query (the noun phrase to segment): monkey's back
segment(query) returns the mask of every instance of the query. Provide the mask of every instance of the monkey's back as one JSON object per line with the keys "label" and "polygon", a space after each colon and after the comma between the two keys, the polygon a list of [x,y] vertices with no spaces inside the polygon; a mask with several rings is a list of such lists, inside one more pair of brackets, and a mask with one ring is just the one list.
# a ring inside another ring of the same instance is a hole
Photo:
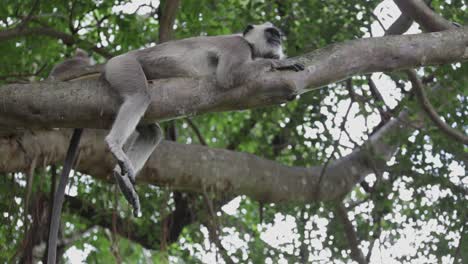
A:
{"label": "monkey's back", "polygon": [[[215,75],[221,54],[236,52],[249,53],[250,49],[246,41],[240,35],[226,35],[224,36],[202,37],[196,37],[173,41],[163,43],[150,48],[130,52],[129,55],[135,56],[142,66],[147,79],[154,79],[174,77],[198,77]],[[248,54],[236,54],[236,56],[248,56]]]}

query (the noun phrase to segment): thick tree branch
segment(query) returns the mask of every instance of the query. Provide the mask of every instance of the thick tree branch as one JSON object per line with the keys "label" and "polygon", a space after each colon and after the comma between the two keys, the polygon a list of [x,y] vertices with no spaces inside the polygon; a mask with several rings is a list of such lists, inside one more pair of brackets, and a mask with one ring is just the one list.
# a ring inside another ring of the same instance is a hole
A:
{"label": "thick tree branch", "polygon": [[[294,95],[344,79],[352,75],[409,68],[413,67],[464,61],[468,59],[468,26],[460,29],[434,33],[363,39],[337,44],[291,59],[306,64],[306,70],[301,72],[268,72],[241,86],[225,91],[219,88],[213,78],[177,78],[153,80],[149,86],[153,101],[142,122],[149,122],[209,112],[236,110],[257,107],[285,102]],[[0,128],[71,127],[98,128],[108,128],[114,119],[114,115],[120,103],[105,82],[100,79],[92,79],[66,83],[57,83],[43,82],[31,84],[13,84],[3,86],[0,92],[2,103],[0,110]]]}
{"label": "thick tree branch", "polygon": [[468,146],[468,136],[467,136],[455,129],[447,125],[439,116],[427,97],[422,81],[418,77],[414,70],[407,70],[407,73],[412,85],[419,103],[426,114],[432,121],[440,130],[451,138],[464,144]]}
{"label": "thick tree branch", "polygon": [[412,18],[426,31],[431,32],[436,32],[456,27],[452,23],[433,11],[431,8],[429,8],[423,0],[394,0],[395,4],[398,6],[402,13],[409,15]]}
{"label": "thick tree branch", "polygon": [[[258,201],[269,202],[306,201],[333,200],[349,192],[364,177],[375,170],[375,166],[381,168],[393,154],[398,143],[387,144],[388,137],[403,135],[412,128],[408,125],[407,112],[402,112],[398,119],[392,119],[377,132],[371,136],[365,145],[342,158],[329,163],[325,171],[320,165],[309,168],[284,166],[273,161],[260,158],[254,155],[195,145],[186,145],[164,141],[152,155],[139,175],[137,182],[166,186],[170,186],[174,189],[198,192],[205,190],[234,195],[245,194]],[[70,132],[57,131],[39,131],[34,133],[25,132],[22,136],[0,139],[0,156],[5,157],[0,163],[0,172],[22,171],[28,168],[28,156],[36,156],[40,164],[49,164],[63,161]],[[114,161],[104,143],[105,130],[85,130],[81,143],[80,156],[76,169],[82,172],[103,179],[110,179]],[[323,176],[319,179],[323,171]]]}

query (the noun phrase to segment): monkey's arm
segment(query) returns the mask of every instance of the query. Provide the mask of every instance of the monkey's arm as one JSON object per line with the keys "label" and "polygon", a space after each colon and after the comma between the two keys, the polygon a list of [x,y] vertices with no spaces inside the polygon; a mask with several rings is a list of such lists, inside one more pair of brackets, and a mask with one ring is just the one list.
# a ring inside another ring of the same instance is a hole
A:
{"label": "monkey's arm", "polygon": [[237,56],[223,55],[219,58],[219,62],[216,76],[218,84],[224,89],[231,88],[246,82],[247,81],[252,80],[263,73],[274,70],[286,70],[301,71],[305,69],[304,65],[296,63],[292,63],[285,60],[260,58],[255,60],[245,59],[246,55],[250,56],[250,54],[241,54],[244,56]]}

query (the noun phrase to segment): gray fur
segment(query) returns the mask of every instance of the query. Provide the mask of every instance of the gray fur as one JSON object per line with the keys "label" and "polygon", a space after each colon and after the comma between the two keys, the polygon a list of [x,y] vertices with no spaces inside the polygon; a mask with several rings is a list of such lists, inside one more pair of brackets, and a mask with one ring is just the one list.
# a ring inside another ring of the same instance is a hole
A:
{"label": "gray fur", "polygon": [[63,77],[66,77],[66,73],[72,70],[74,70],[82,68],[90,65],[91,63],[90,57],[88,55],[84,50],[78,48],[75,52],[75,56],[64,61],[54,66],[50,73],[48,78],[51,80],[57,80],[59,81],[63,79]]}
{"label": "gray fur", "polygon": [[137,137],[136,143],[125,152],[123,146],[132,133],[151,102],[151,98],[147,89],[147,80],[176,77],[200,77],[215,76],[220,88],[227,89],[233,88],[255,78],[260,74],[273,69],[302,70],[303,66],[296,64],[289,64],[278,59],[284,58],[281,43],[281,32],[270,23],[266,23],[261,25],[249,26],[244,35],[232,35],[205,37],[196,37],[163,43],[150,48],[130,52],[110,59],[105,66],[105,77],[113,89],[117,91],[123,101],[110,132],[106,138],[107,145],[117,161],[119,168],[114,168],[114,174],[124,195],[134,208],[134,215],[139,213],[139,201],[134,188],[135,175],[145,162],[160,140],[161,134],[159,127],[153,127],[147,131],[153,131]]}

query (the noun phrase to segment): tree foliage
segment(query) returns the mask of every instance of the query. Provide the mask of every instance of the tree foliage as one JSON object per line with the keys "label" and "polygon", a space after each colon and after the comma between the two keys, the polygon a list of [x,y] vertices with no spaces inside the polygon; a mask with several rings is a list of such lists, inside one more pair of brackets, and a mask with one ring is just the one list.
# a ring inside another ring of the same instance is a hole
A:
{"label": "tree foliage", "polygon": [[[383,171],[377,170],[340,200],[318,203],[263,203],[244,196],[236,196],[209,189],[194,193],[150,185],[138,185],[144,217],[136,219],[131,217],[130,209],[112,181],[105,181],[77,172],[70,182],[63,220],[64,260],[77,250],[85,253],[85,263],[202,262],[271,263],[344,262],[361,261],[354,254],[352,235],[357,239],[358,247],[367,262],[384,257],[391,258],[396,262],[448,262],[454,259],[467,260],[467,213],[468,179],[466,175],[467,146],[455,141],[427,119],[411,133],[399,135],[386,143],[398,146],[398,150]],[[412,109],[411,118],[416,121],[420,108],[407,77],[402,71],[358,76],[304,94],[285,104],[243,111],[212,113],[176,120],[177,142],[189,144],[205,144],[210,147],[246,152],[290,166],[307,167],[325,164],[349,154],[404,108]],[[132,4],[128,1],[5,1],[0,7],[0,48],[2,56],[0,67],[0,84],[44,81],[54,64],[72,55],[77,47],[90,51],[95,62],[102,63],[109,57],[158,42],[159,18],[163,15],[157,4]],[[335,43],[383,34],[382,23],[387,28],[399,15],[387,8],[392,1],[283,0],[279,1],[233,0],[221,1],[201,0],[197,1],[182,1],[176,17],[173,38],[178,39],[201,35],[217,35],[239,32],[249,23],[271,21],[287,34],[286,53],[295,56]],[[53,179],[61,166],[39,163],[31,166],[31,172],[4,172],[0,180],[0,262],[27,261],[27,254],[43,240],[43,235],[30,236],[35,227],[45,229]],[[438,87],[444,91],[429,100],[446,124],[464,133],[468,129],[467,106],[468,63],[458,63],[427,67],[417,71],[426,87]],[[463,25],[468,21],[467,2],[459,0],[446,1],[432,0],[430,7],[446,19]],[[353,225],[350,231],[340,214]],[[37,161],[30,157],[31,165]]]}

